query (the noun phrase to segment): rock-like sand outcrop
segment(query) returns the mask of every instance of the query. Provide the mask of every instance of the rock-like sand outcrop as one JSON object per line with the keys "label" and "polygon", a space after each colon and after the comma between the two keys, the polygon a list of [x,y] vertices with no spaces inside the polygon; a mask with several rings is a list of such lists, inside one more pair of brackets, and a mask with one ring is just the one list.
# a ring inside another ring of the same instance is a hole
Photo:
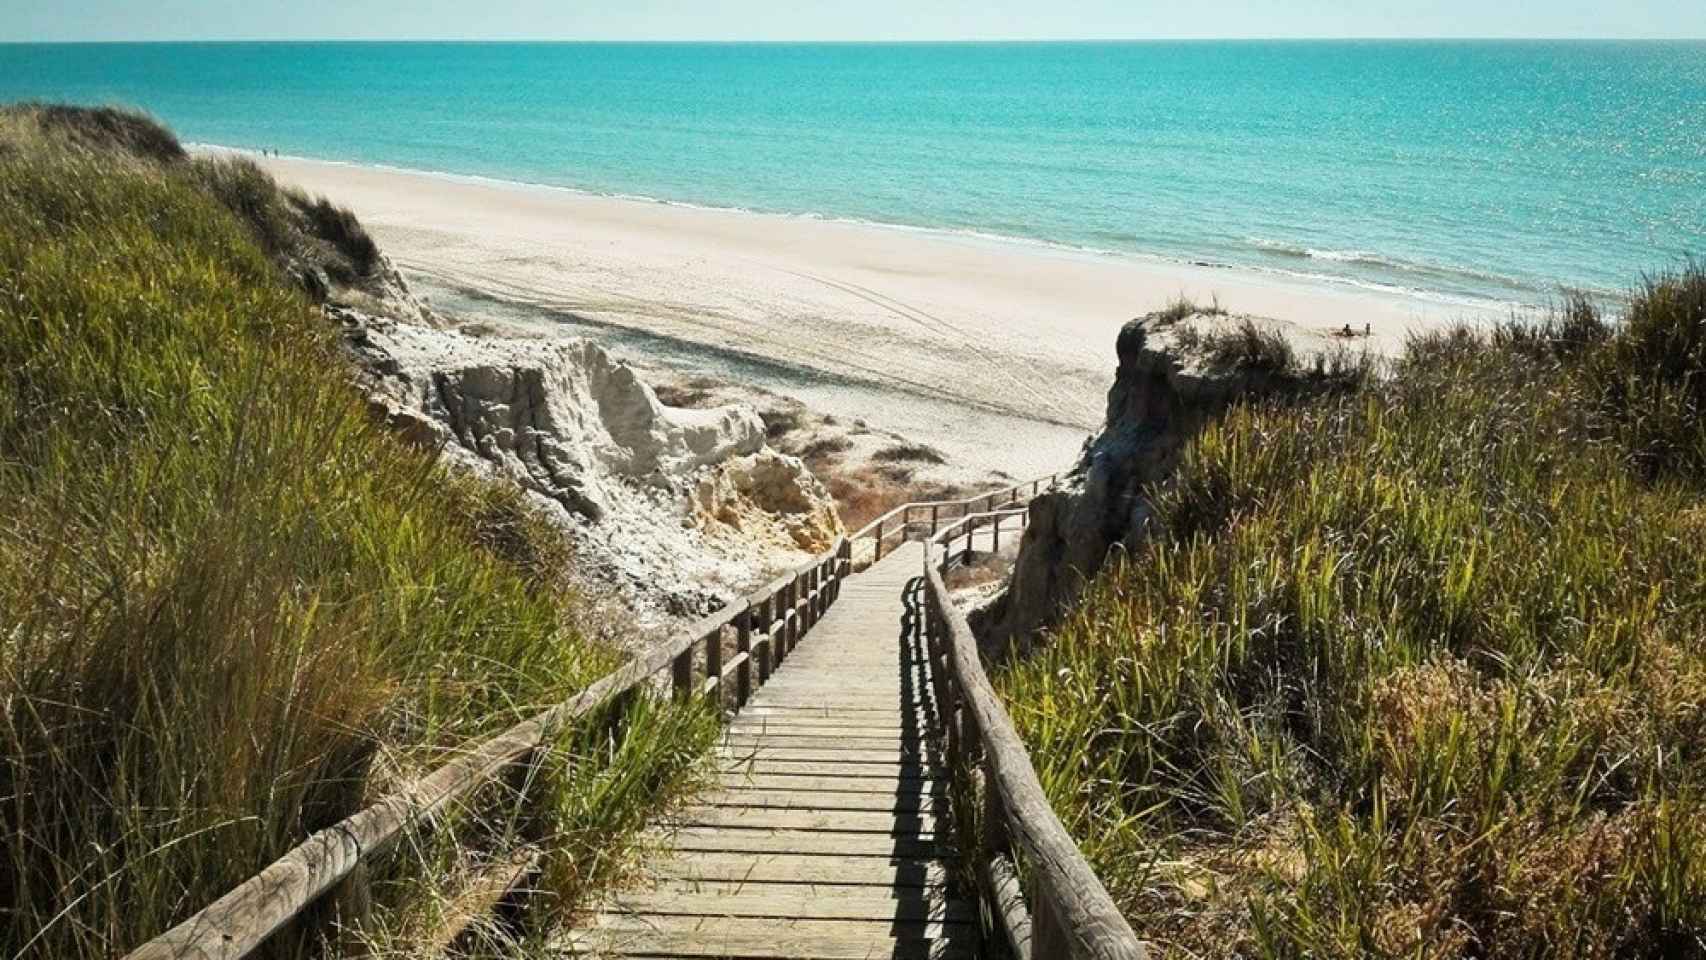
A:
{"label": "rock-like sand outcrop", "polygon": [[1087,442],[1075,466],[1056,490],[1039,497],[1030,506],[1030,517],[1006,592],[976,616],[980,635],[989,649],[999,652],[1016,642],[1023,646],[1037,629],[1051,623],[1100,569],[1113,549],[1136,544],[1146,534],[1150,510],[1142,491],[1171,474],[1188,439],[1237,398],[1307,389],[1312,377],[1299,371],[1211,365],[1200,351],[1190,346],[1207,329],[1233,327],[1247,318],[1201,313],[1183,319],[1155,313],[1126,323],[1116,341],[1118,363],[1101,430]]}
{"label": "rock-like sand outcrop", "polygon": [[347,343],[368,375],[369,405],[405,438],[438,450],[460,467],[512,479],[558,514],[585,570],[617,587],[639,614],[662,620],[700,615],[787,566],[827,548],[842,529],[831,497],[800,460],[767,448],[764,421],[750,408],[736,404],[701,410],[667,407],[633,369],[586,339],[546,339],[481,335],[385,318],[334,305],[327,314],[344,325]]}

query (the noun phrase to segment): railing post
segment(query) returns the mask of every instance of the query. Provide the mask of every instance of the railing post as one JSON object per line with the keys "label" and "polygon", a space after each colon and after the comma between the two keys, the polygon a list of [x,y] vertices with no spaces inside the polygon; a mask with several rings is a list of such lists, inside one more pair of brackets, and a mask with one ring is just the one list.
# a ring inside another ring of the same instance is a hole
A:
{"label": "railing post", "polygon": [[933,537],[937,533],[939,526],[939,504],[931,504],[931,523],[930,532]]}
{"label": "railing post", "polygon": [[882,555],[883,547],[884,528],[886,525],[886,520],[880,520],[877,525],[874,533],[875,541],[875,551],[873,563],[881,559]]}
{"label": "railing post", "polygon": [[331,904],[332,919],[336,932],[334,938],[339,956],[360,956],[365,953],[361,929],[372,920],[373,904],[370,871],[366,860],[356,862],[349,874],[333,888],[327,901]]}
{"label": "railing post", "polygon": [[758,658],[758,681],[760,686],[766,683],[772,671],[772,662],[776,656],[773,619],[774,593],[762,600],[759,608],[762,612],[760,618],[755,624],[758,631],[763,634],[765,641],[761,649],[761,654]]}
{"label": "railing post", "polygon": [[807,576],[807,630],[812,629],[821,617],[820,566],[814,564]]}
{"label": "railing post", "polygon": [[753,609],[749,606],[748,610],[736,620],[736,641],[737,655],[746,655],[737,669],[735,698],[737,709],[744,708],[751,694],[752,658],[751,653],[752,649],[751,642]]}
{"label": "railing post", "polygon": [[1041,880],[1033,881],[1031,894],[1028,898],[1031,916],[1031,943],[1032,957],[1041,960],[1045,958],[1067,958],[1071,956],[1071,944],[1067,934],[1056,914],[1051,895]]}
{"label": "railing post", "polygon": [[725,695],[721,685],[721,678],[723,658],[722,653],[723,630],[720,626],[706,638],[706,654],[705,659],[707,684],[715,683],[712,693],[714,700],[720,710],[723,704]]}
{"label": "railing post", "polygon": [[998,554],[1000,549],[1000,544],[999,540],[1002,521],[1004,520],[1004,516],[998,515],[994,518],[992,534],[992,554]]}
{"label": "railing post", "polygon": [[781,647],[784,657],[792,652],[797,641],[799,631],[798,594],[799,579],[797,575],[786,584],[784,599],[783,641]]}
{"label": "railing post", "polygon": [[672,686],[674,695],[678,698],[686,698],[691,695],[692,683],[692,665],[694,649],[697,645],[697,641],[688,646],[672,660]]}

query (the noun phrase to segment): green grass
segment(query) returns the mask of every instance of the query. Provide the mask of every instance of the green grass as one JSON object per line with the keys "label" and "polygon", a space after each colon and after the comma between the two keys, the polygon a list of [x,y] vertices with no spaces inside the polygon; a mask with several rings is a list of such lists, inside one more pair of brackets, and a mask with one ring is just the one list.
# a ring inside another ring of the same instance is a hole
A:
{"label": "green grass", "polygon": [[1706,272],[1693,265],[1645,285],[1624,323],[1610,328],[1578,300],[1540,327],[1451,332],[1414,341],[1386,377],[1300,402],[1239,404],[1191,441],[1173,480],[1151,492],[1161,533],[1095,578],[1084,599],[1028,661],[1006,665],[997,680],[1055,804],[1137,929],[1167,956],[1354,957],[1650,957],[1706,955],[1706,428]]}
{"label": "green grass", "polygon": [[[0,956],[113,957],[207,904],[300,840],[451,755],[456,747],[570,695],[617,663],[617,655],[582,638],[588,611],[562,578],[572,561],[561,537],[510,488],[453,477],[367,419],[330,327],[285,277],[291,245],[308,239],[342,251],[359,226],[311,211],[269,245],[265,212],[299,208],[239,167],[182,159],[138,118],[68,117],[38,108],[0,110],[0,494],[0,855]],[[584,762],[552,765],[543,819],[585,854],[631,828],[686,767],[710,730],[705,718],[672,709],[639,709],[635,739],[595,750],[574,730],[562,746]],[[554,891],[571,896],[608,872],[589,857],[578,869],[553,869]],[[400,880],[380,884],[389,906],[405,912],[423,887]],[[292,955],[298,940],[284,935],[272,952]],[[410,877],[407,854],[384,876]]]}

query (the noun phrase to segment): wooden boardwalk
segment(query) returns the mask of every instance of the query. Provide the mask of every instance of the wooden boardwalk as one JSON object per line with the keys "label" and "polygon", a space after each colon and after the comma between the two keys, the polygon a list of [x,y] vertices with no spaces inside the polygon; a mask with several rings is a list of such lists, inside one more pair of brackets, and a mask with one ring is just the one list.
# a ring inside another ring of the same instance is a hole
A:
{"label": "wooden boardwalk", "polygon": [[609,896],[587,927],[570,935],[570,950],[599,956],[789,958],[829,959],[971,957],[976,939],[976,900],[958,896],[951,881],[957,852],[949,826],[946,769],[940,765],[932,735],[937,723],[916,598],[923,545],[908,543],[844,584],[838,601],[728,726],[718,753],[722,767],[717,787],[660,829],[658,852],[645,866],[645,885]]}

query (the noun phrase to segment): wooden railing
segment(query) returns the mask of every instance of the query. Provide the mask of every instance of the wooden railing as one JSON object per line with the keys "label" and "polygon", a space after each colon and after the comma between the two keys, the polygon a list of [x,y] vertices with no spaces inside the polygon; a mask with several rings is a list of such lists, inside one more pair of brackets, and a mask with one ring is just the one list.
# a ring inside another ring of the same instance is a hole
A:
{"label": "wooden railing", "polygon": [[1048,802],[1023,743],[985,673],[974,634],[947,591],[943,576],[957,558],[950,544],[963,536],[967,544],[959,559],[970,557],[972,534],[982,526],[992,527],[995,539],[1002,524],[1015,515],[1020,530],[1028,523],[1028,511],[994,511],[968,516],[931,536],[924,560],[927,643],[934,692],[943,729],[947,759],[957,775],[957,787],[981,794],[976,837],[961,838],[976,848],[980,890],[991,920],[1016,958],[1096,958],[1100,960],[1138,960],[1146,952]]}
{"label": "wooden railing", "polygon": [[889,541],[900,542],[931,537],[938,533],[942,523],[993,510],[1003,506],[1016,506],[1027,502],[1057,484],[1059,474],[1051,474],[974,497],[958,500],[911,502],[892,509],[849,536],[854,548],[853,558],[856,566],[862,568],[880,559],[891,547]]}
{"label": "wooden railing", "polygon": [[[1021,533],[1029,523],[1029,508],[1017,508],[968,515],[941,529],[931,536],[929,556],[936,556],[939,549],[938,569],[945,577],[953,562],[968,563],[974,558],[974,539],[978,533],[987,530],[991,554],[1000,552],[1001,536],[1004,528],[1011,528]],[[955,542],[962,540],[963,544],[958,553],[954,553]]]}
{"label": "wooden railing", "polygon": [[[646,650],[571,699],[474,746],[461,757],[340,822],[314,834],[252,878],[164,934],[131,952],[126,960],[235,960],[249,955],[272,935],[329,893],[342,904],[367,901],[365,863],[392,846],[413,826],[430,824],[432,818],[514,768],[533,766],[555,733],[618,698],[635,691],[668,666],[676,697],[711,697],[723,708],[739,709],[837,599],[841,582],[851,573],[851,542],[840,538],[828,553]],[[724,641],[732,628],[735,653],[724,663]],[[703,664],[703,679],[697,679],[696,663]]]}

